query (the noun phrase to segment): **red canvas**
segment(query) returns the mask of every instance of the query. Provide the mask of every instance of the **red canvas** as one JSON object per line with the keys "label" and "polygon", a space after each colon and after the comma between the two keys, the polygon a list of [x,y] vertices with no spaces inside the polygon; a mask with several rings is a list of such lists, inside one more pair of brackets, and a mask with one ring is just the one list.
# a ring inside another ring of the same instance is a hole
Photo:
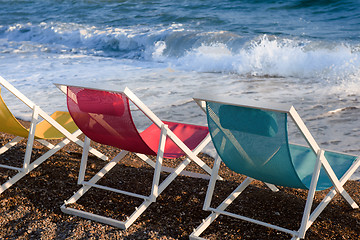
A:
{"label": "red canvas", "polygon": [[[154,124],[140,134],[139,133],[133,121],[129,105],[129,99],[122,93],[117,93],[99,90],[94,90],[75,87],[68,87],[67,100],[68,108],[71,115],[77,125],[83,132],[87,136],[95,142],[112,146],[125,150],[150,155],[156,155],[157,153],[161,130]],[[169,122],[163,122],[192,150],[205,138],[208,133],[208,128],[194,125]],[[177,147],[173,141],[167,138],[165,149],[164,157],[169,158],[176,158],[185,155],[180,148]]]}

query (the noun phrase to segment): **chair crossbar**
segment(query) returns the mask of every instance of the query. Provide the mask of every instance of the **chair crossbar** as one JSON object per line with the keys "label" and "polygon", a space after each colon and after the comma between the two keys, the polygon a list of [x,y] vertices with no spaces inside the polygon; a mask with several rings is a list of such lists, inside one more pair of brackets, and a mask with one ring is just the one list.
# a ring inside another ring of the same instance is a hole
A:
{"label": "chair crossbar", "polygon": [[236,214],[226,211],[222,211],[217,209],[211,208],[207,209],[216,213],[224,215],[235,218],[253,223],[267,227],[273,228],[273,229],[281,231],[292,235],[296,235],[298,233],[295,231],[291,230],[281,227],[261,221],[257,220],[251,218]]}
{"label": "chair crossbar", "polygon": [[117,193],[126,195],[134,197],[139,198],[146,200],[150,199],[148,198],[150,197],[146,196],[143,195],[130,192],[121,190],[114,188],[109,187],[97,184],[93,184],[85,181],[80,184],[82,184],[86,186],[88,186],[97,188],[109,191],[115,192]]}
{"label": "chair crossbar", "polygon": [[[180,175],[189,177],[205,179],[207,180],[210,179],[210,175],[206,174],[197,173],[189,171],[184,170],[179,173]],[[153,161],[147,156],[146,155],[137,153],[136,155],[152,167],[155,168],[155,162]],[[170,167],[162,166],[161,171],[171,173],[175,171],[175,169]]]}
{"label": "chair crossbar", "polygon": [[103,223],[122,229],[126,229],[126,226],[124,221],[120,221],[107,217],[106,217],[96,214],[91,213],[76,209],[67,207],[66,206],[65,204],[61,206],[62,213],[63,212],[67,214],[73,215],[91,220],[92,220]]}
{"label": "chair crossbar", "polygon": [[189,238],[191,240],[204,240],[204,238],[196,236],[190,235]]}
{"label": "chair crossbar", "polygon": [[271,191],[276,192],[280,191],[275,185],[271,184],[265,182],[265,184]]}
{"label": "chair crossbar", "polygon": [[54,145],[47,141],[43,139],[36,139],[36,141],[40,143],[44,146],[50,149],[54,147]]}
{"label": "chair crossbar", "polygon": [[7,165],[0,164],[0,168],[4,168],[18,171],[22,171],[23,169],[24,168],[20,168]]}
{"label": "chair crossbar", "polygon": [[[178,174],[180,175],[194,178],[198,178],[208,180],[210,179],[210,175],[206,174],[197,173],[189,171],[183,170],[184,171],[180,171],[182,172]],[[163,166],[161,170],[161,171],[171,173],[175,171],[175,169],[170,167]]]}
{"label": "chair crossbar", "polygon": [[0,154],[2,154],[12,147],[14,146],[18,143],[24,138],[17,136],[14,138],[9,142],[2,147],[0,149]]}
{"label": "chair crossbar", "polygon": [[149,158],[149,157],[144,154],[137,153],[136,155],[145,162],[152,167],[155,168],[155,162]]}

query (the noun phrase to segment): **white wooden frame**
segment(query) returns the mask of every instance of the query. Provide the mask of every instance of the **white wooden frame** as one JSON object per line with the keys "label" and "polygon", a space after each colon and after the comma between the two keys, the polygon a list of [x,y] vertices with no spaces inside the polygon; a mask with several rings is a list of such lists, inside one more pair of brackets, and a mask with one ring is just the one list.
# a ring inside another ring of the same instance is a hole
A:
{"label": "white wooden frame", "polygon": [[[247,177],[221,204],[216,208],[210,208],[211,201],[215,186],[216,180],[221,161],[219,157],[215,159],[215,161],[204,204],[203,209],[212,212],[193,232],[190,236],[190,239],[204,239],[199,236],[216,218],[222,214],[239,219],[267,227],[290,234],[293,240],[305,238],[305,234],[308,229],[336,194],[340,193],[343,198],[348,202],[353,209],[360,208],[344,189],[343,186],[360,165],[360,157],[357,158],[352,165],[339,181],[327,160],[324,154],[324,149],[320,148],[306,126],[293,106],[281,105],[274,106],[262,105],[258,102],[247,101],[246,104],[239,104],[239,101],[235,99],[217,98],[210,98],[203,95],[194,99],[200,107],[204,110],[208,101],[238,106],[248,107],[265,110],[287,113],[291,118],[305,139],[312,150],[317,156],[317,158],[314,169],[306,203],[302,219],[300,228],[296,231],[288,229],[250,218],[229,212],[225,210],[242,192],[254,179]],[[312,213],[311,210],[312,205],[320,172],[320,171],[322,165],[334,186]]]}
{"label": "white wooden frame", "polygon": [[[0,164],[0,168],[5,168],[18,171],[18,173],[12,177],[6,182],[0,186],[0,194],[6,190],[14,184],[31,171],[37,167],[46,160],[66,145],[72,141],[83,148],[84,143],[77,138],[82,132],[78,130],[73,133],[68,132],[67,130],[52,118],[38,106],[25,96],[6,80],[0,76],[0,84],[15,96],[19,99],[32,110],[32,118],[30,126],[29,133],[27,140],[26,150],[22,168],[19,168],[4,164]],[[60,142],[55,146],[43,139],[35,139],[35,131],[38,121],[40,116],[41,117],[50,124],[62,133],[66,138]],[[40,157],[32,162],[31,161],[31,157],[34,140],[49,148],[50,150]],[[2,154],[18,143],[24,138],[17,136],[9,142],[0,148],[0,155]],[[96,156],[104,160],[108,159],[105,155],[90,147],[90,152]]]}
{"label": "white wooden frame", "polygon": [[[127,155],[128,151],[122,151],[116,156],[96,174],[88,181],[84,181],[87,162],[87,147],[84,147],[81,162],[81,167],[79,173],[78,184],[84,186],[79,190],[61,206],[61,210],[65,213],[85,218],[113,226],[123,229],[127,229],[156,199],[165,189],[178,175],[182,175],[199,178],[210,179],[209,175],[185,171],[186,166],[193,161],[211,175],[212,169],[204,163],[197,155],[211,140],[209,133],[204,140],[192,151],[152,112],[127,86],[123,91],[105,90],[106,91],[122,93],[140,110],[155,124],[161,129],[161,134],[159,143],[158,154],[155,162],[143,154],[136,153],[137,156],[152,167],[154,168],[154,172],[151,191],[150,195],[146,196],[105,186],[97,184],[96,183],[118,163],[121,159]],[[99,188],[105,190],[111,191],[133,197],[145,200],[140,206],[135,208],[136,209],[126,221],[121,221],[111,218],[75,209],[66,205],[74,203],[84,195],[91,187]],[[175,168],[163,167],[162,163],[165,146],[165,141],[168,136],[188,157]],[[161,171],[172,173],[159,185]],[[67,87],[72,85],[56,84],[61,91],[67,94]],[[86,146],[89,146],[90,140],[87,138],[85,142]],[[86,87],[87,89],[104,90],[100,89]],[[217,179],[223,179],[218,176]],[[75,86],[78,87],[85,87],[83,86]]]}

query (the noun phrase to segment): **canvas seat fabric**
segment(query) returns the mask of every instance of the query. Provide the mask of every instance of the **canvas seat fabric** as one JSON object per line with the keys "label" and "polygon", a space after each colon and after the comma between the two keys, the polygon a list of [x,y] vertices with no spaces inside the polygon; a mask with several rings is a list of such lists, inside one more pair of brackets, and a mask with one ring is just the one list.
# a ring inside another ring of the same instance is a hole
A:
{"label": "canvas seat fabric", "polygon": [[[308,147],[294,145],[288,143],[287,129],[287,113],[274,112],[237,106],[226,105],[208,101],[207,106],[209,127],[213,142],[215,147],[221,156],[223,161],[230,169],[234,171],[268,183],[289,187],[305,189],[309,189],[312,175],[316,160],[316,154]],[[325,151],[325,155],[330,164],[333,168],[337,177],[341,178],[356,159],[357,157],[329,151]],[[323,190],[332,186],[332,182],[323,169],[320,174],[317,190]]]}

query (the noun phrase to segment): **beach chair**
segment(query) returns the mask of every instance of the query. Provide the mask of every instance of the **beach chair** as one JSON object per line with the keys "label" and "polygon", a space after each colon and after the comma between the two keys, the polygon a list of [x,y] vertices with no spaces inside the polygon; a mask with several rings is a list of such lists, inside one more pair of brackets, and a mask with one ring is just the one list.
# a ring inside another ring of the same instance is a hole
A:
{"label": "beach chair", "polygon": [[[50,116],[26,97],[7,81],[2,77],[0,75],[0,84],[18,98],[32,110],[32,117],[30,127],[29,129],[25,128],[12,114],[0,94],[0,132],[11,134],[15,136],[12,140],[0,148],[0,156],[23,139],[27,138],[25,154],[21,167],[17,167],[10,163],[8,164],[0,164],[0,167],[17,171],[19,172],[0,186],[0,194],[10,187],[62,148],[71,141],[72,141],[82,147],[85,144],[77,138],[81,133],[81,132],[72,120],[69,113],[60,111],[55,112]],[[31,158],[34,141],[37,141],[51,150],[32,162]],[[91,153],[107,161],[107,157],[96,150],[91,148]],[[64,139],[55,146],[46,140],[50,140],[51,139]],[[39,118],[43,118],[43,121],[38,122]]]}
{"label": "beach chair", "polygon": [[[319,147],[293,106],[282,105],[272,106],[257,102],[247,102],[214,97],[210,98],[204,95],[193,98],[206,112],[209,131],[218,156],[215,161],[204,204],[203,209],[212,212],[194,231],[190,236],[190,239],[204,239],[199,236],[220,214],[257,224],[290,234],[294,240],[304,238],[307,230],[336,194],[339,193],[354,210],[358,206],[345,190],[343,186],[360,165],[360,161],[358,157],[342,153],[325,150]],[[245,189],[254,179],[280,186],[309,190],[299,230],[291,230],[227,211],[225,210]],[[210,206],[221,161],[234,172],[248,176],[216,209]],[[292,119],[306,141],[306,146],[292,144],[288,143],[288,115]],[[315,191],[319,191],[331,188],[329,192],[315,210],[311,212]]]}
{"label": "beach chair", "polygon": [[[84,178],[87,164],[87,150],[85,146],[82,157],[78,183],[84,186],[70,198],[61,208],[64,213],[70,214],[93,220],[123,229],[127,229],[150,205],[179,174],[210,179],[211,169],[196,155],[211,141],[207,127],[160,120],[148,107],[127,88],[120,92],[109,91],[73,86],[57,85],[61,90],[67,94],[68,109],[75,122],[86,136],[85,142],[88,147],[90,139],[96,142],[118,148],[123,150],[87,182]],[[151,188],[151,193],[147,196],[136,193],[108,187],[96,183],[106,174],[123,158],[129,153],[133,152],[141,159],[154,168],[154,173]],[[110,191],[145,200],[136,209],[126,221],[122,221],[76,209],[70,207],[92,187]],[[140,133],[134,123],[129,103],[135,104],[131,106],[139,109],[151,121],[151,125]],[[163,158],[174,159],[183,156],[187,156],[176,168],[162,167]],[[185,171],[185,167],[193,161],[207,172],[203,174]],[[171,172],[159,185],[161,171]],[[152,160],[147,156],[156,156],[156,161]]]}

